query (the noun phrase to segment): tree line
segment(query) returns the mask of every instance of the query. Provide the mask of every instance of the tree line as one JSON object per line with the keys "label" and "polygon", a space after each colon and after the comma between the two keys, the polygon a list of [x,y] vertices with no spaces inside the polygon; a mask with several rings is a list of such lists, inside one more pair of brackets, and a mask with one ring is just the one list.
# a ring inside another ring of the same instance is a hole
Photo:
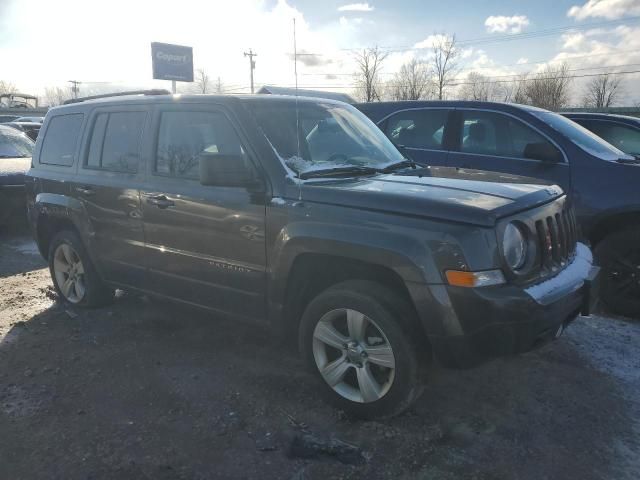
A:
{"label": "tree line", "polygon": [[[377,47],[363,49],[355,53],[356,71],[354,75],[355,95],[360,101],[369,102],[385,100],[440,100],[449,99],[508,102],[530,105],[551,110],[557,110],[570,105],[573,80],[567,63],[549,64],[542,70],[535,73],[524,73],[508,80],[494,79],[474,71],[461,78],[460,62],[462,53],[456,42],[456,35],[439,35],[434,37],[430,54],[423,60],[414,58],[403,64],[390,80],[385,81],[381,79],[382,68],[389,55]],[[590,77],[581,93],[581,106],[595,108],[606,108],[618,104],[622,99],[624,92],[622,76],[608,73]]]}

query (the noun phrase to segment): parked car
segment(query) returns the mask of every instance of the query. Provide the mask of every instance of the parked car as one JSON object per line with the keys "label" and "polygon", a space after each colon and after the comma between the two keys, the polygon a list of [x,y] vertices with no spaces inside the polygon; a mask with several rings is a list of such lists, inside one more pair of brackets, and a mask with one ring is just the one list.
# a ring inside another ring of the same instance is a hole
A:
{"label": "parked car", "polygon": [[29,122],[21,122],[14,121],[3,124],[9,126],[18,130],[25,133],[28,137],[34,141],[36,140],[39,132],[42,125],[41,123]]}
{"label": "parked car", "polygon": [[602,298],[610,310],[627,316],[640,317],[640,178],[640,162],[563,116],[534,107],[486,102],[447,101],[443,102],[416,101],[412,102],[383,102],[358,105],[406,155],[422,166],[443,166],[464,171],[468,175],[481,176],[489,171],[502,175],[520,175],[559,185],[570,195],[585,239],[595,248],[596,261],[603,267]]}
{"label": "parked car", "polygon": [[573,113],[570,112],[561,114],[586,128],[627,154],[640,158],[640,118],[630,116],[596,113]]}
{"label": "parked car", "polygon": [[4,115],[0,115],[0,124],[10,122],[20,117],[16,115],[6,115],[2,114]]}
{"label": "parked car", "polygon": [[25,175],[30,167],[34,144],[26,135],[4,125],[0,125],[0,227],[6,227],[10,220],[18,218],[24,219],[26,215]]}
{"label": "parked car", "polygon": [[20,123],[37,123],[42,124],[44,119],[44,117],[40,116],[23,116],[15,119],[13,122]]}
{"label": "parked car", "polygon": [[337,101],[269,95],[244,97],[137,95],[87,100],[51,109],[46,117],[27,182],[29,218],[38,248],[49,264],[54,286],[61,299],[76,306],[94,306],[112,300],[115,286],[143,292],[241,318],[266,321],[275,334],[296,338],[304,360],[319,377],[324,393],[341,408],[364,417],[394,414],[409,406],[421,390],[424,366],[434,357],[451,367],[469,367],[493,357],[526,351],[559,335],[580,312],[589,313],[599,270],[592,266],[591,250],[577,241],[574,213],[560,187],[433,178],[422,175],[365,116],[351,106]]}

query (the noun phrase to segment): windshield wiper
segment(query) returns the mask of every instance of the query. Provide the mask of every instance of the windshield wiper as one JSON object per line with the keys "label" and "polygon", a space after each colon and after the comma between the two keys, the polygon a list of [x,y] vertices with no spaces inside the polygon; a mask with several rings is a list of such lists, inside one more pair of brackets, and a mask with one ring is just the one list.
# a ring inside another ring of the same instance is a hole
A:
{"label": "windshield wiper", "polygon": [[632,158],[620,158],[616,159],[617,164],[618,163],[625,164],[640,164],[640,157],[634,154],[630,154],[634,157]]}
{"label": "windshield wiper", "polygon": [[409,158],[405,158],[404,160],[388,165],[380,170],[383,173],[388,173],[396,170],[403,169],[409,167],[412,169],[416,169],[418,168],[416,164],[413,160]]}
{"label": "windshield wiper", "polygon": [[344,166],[342,167],[337,167],[321,169],[317,169],[303,172],[297,176],[301,179],[305,179],[317,177],[321,177],[338,175],[359,174],[364,175],[377,173],[380,171],[372,167],[364,166]]}

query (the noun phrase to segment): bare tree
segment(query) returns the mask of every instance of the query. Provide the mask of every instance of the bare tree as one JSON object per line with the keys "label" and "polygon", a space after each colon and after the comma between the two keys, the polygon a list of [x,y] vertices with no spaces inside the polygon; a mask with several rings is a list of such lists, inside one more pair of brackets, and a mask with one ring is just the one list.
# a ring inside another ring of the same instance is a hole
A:
{"label": "bare tree", "polygon": [[0,94],[4,94],[15,93],[17,90],[14,84],[10,82],[0,80]]}
{"label": "bare tree", "polygon": [[617,103],[623,91],[622,84],[622,77],[614,74],[604,74],[590,79],[586,86],[583,98],[583,103],[585,107],[598,108],[607,108],[612,106]]}
{"label": "bare tree", "polygon": [[447,36],[439,35],[432,46],[433,51],[432,68],[435,78],[437,99],[441,100],[445,98],[446,91],[451,85],[455,79],[458,69],[457,61],[459,52],[456,46],[456,40],[455,35]]}
{"label": "bare tree", "polygon": [[571,78],[569,75],[567,62],[558,66],[548,65],[545,69],[534,76],[525,80],[523,96],[525,103],[550,110],[557,110],[567,105],[570,100],[570,90]]}
{"label": "bare tree", "polygon": [[514,80],[497,82],[496,91],[496,99],[503,102],[512,103],[527,104],[528,102],[526,95],[526,83],[528,75],[526,72],[517,76]]}
{"label": "bare tree", "polygon": [[197,69],[193,87],[197,93],[205,94],[211,92],[211,80],[207,72],[203,69]]}
{"label": "bare tree", "polygon": [[433,84],[431,80],[428,67],[424,62],[414,58],[408,62],[402,65],[398,73],[397,72],[389,85],[389,94],[393,100],[415,100],[432,98],[433,94]]}
{"label": "bare tree", "polygon": [[383,87],[380,78],[380,73],[382,65],[388,54],[381,52],[377,46],[365,49],[355,54],[355,58],[358,70],[355,74],[355,82],[358,96],[365,102],[371,102],[381,99]]}
{"label": "bare tree", "polygon": [[44,95],[44,101],[45,105],[51,106],[55,106],[63,104],[67,100],[71,99],[72,95],[69,89],[65,88],[57,87],[46,87]]}
{"label": "bare tree", "polygon": [[486,101],[493,101],[498,94],[496,83],[491,81],[487,76],[474,72],[470,72],[467,76],[465,80],[461,85],[458,96],[463,100]]}

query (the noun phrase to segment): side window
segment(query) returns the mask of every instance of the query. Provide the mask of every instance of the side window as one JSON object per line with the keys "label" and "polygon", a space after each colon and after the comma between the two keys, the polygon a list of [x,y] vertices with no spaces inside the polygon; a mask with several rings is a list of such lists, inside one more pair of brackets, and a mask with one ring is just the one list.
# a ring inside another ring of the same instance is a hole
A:
{"label": "side window", "polygon": [[560,161],[562,156],[559,150],[542,135],[524,123],[512,117],[495,112],[475,111],[462,111],[462,125],[460,143],[461,152],[489,155],[540,160]]}
{"label": "side window", "polygon": [[40,163],[45,164],[54,165],[69,166],[73,165],[76,146],[83,120],[83,114],[57,115],[51,119],[47,128],[40,155]]}
{"label": "side window", "polygon": [[140,156],[140,143],[146,117],[146,112],[114,112],[112,113],[101,113],[97,115],[93,127],[86,164],[88,167],[126,173],[137,173]]}
{"label": "side window", "polygon": [[604,121],[590,120],[586,121],[580,120],[579,123],[614,146],[626,153],[635,154],[640,154],[640,129],[636,129],[632,127],[625,125],[608,121]]}
{"label": "side window", "polygon": [[411,110],[400,112],[390,117],[386,123],[385,133],[391,140],[394,144],[412,148],[420,148],[436,150],[440,150],[444,149],[443,145],[444,131],[448,116],[448,110],[438,109],[425,109],[421,110]]}
{"label": "side window", "polygon": [[248,161],[239,139],[233,127],[224,114],[215,112],[200,112],[173,111],[161,113],[155,168],[155,173],[196,180],[199,179],[199,163],[201,154],[229,154],[242,156],[248,169]]}

